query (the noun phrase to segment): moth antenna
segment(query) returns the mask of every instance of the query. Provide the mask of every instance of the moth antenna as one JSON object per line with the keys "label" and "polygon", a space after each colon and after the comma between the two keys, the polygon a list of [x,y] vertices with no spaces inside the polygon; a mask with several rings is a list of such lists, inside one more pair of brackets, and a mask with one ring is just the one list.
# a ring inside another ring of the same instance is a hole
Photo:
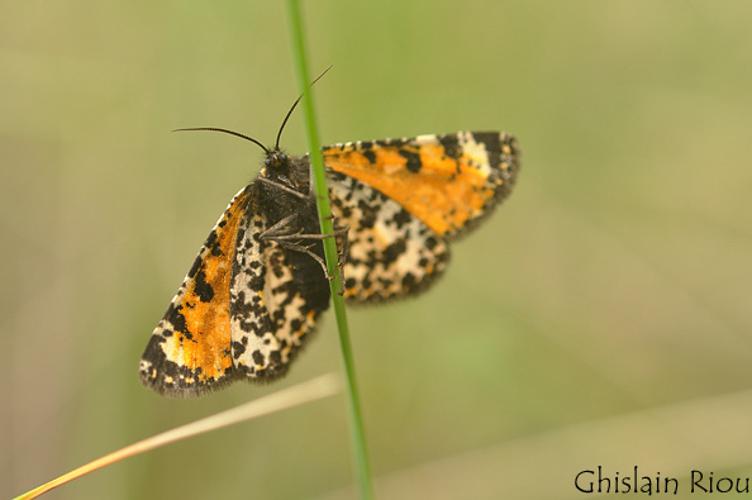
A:
{"label": "moth antenna", "polygon": [[[275,150],[279,148],[279,144],[283,130],[296,107],[304,95],[302,93],[294,102],[284,118],[282,123],[279,129],[276,137],[275,146]],[[332,69],[333,65],[330,65],[317,77],[312,81],[310,85],[312,86],[318,81],[331,69]]]}
{"label": "moth antenna", "polygon": [[233,131],[228,129],[213,127],[197,127],[195,128],[181,128],[172,130],[172,132],[185,131],[209,131],[220,132],[224,133],[245,139],[257,145],[263,149],[266,154],[270,154],[270,150],[266,146],[256,139],[243,134],[238,132]]}

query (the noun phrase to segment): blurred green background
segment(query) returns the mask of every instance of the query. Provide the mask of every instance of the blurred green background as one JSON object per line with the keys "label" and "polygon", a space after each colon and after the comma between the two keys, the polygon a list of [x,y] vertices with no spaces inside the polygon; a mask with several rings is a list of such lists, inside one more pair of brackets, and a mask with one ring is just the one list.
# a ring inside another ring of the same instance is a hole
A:
{"label": "blurred green background", "polygon": [[[752,209],[752,2],[655,0],[342,2],[319,0],[304,4],[313,72],[335,65],[315,91],[324,143],[471,129],[502,129],[516,134],[523,150],[523,167],[515,193],[483,227],[453,246],[453,262],[441,283],[420,298],[387,306],[350,309],[350,322],[379,498],[576,498],[572,478],[581,468],[640,469],[685,477],[693,466],[723,474],[752,474],[752,293]],[[214,221],[233,194],[256,174],[261,156],[252,144],[215,134],[169,134],[176,127],[211,125],[232,128],[270,142],[296,91],[283,2],[26,2],[4,2],[0,28],[0,228],[1,328],[5,375],[0,378],[11,403],[2,405],[1,496],[18,493],[124,444],[341,367],[332,313],[283,381],[265,386],[239,384],[197,400],[165,400],[140,386],[135,368],[146,342]],[[340,396],[183,442],[118,464],[53,492],[50,498],[321,498],[349,498],[352,494],[345,400]],[[282,144],[291,153],[306,150],[300,113],[288,128]]]}

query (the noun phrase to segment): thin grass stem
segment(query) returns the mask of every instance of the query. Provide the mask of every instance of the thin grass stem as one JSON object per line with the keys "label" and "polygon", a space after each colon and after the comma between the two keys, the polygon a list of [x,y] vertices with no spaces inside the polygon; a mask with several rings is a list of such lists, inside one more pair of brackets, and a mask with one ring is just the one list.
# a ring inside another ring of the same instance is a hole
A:
{"label": "thin grass stem", "polygon": [[[357,482],[361,499],[368,500],[373,499],[373,489],[367,450],[367,444],[356,380],[355,367],[352,351],[344,301],[342,295],[343,287],[342,278],[339,272],[337,246],[334,237],[323,239],[324,251],[328,273],[333,278],[330,282],[331,295],[339,334],[340,344],[346,377],[353,450]],[[314,187],[316,193],[318,212],[322,234],[333,235],[334,231],[325,172],[320,146],[313,102],[300,4],[299,0],[288,0],[288,7],[293,54],[300,90],[303,95],[303,105]]]}

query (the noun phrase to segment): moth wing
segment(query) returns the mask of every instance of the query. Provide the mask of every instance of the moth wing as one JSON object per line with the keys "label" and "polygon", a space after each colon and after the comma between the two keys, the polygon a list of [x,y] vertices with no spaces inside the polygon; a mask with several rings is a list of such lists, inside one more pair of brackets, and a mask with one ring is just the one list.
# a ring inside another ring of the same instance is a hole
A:
{"label": "moth wing", "polygon": [[361,141],[324,147],[322,152],[326,166],[330,169],[358,180],[392,199],[441,237],[450,238],[458,235],[491,211],[493,207],[510,193],[519,170],[519,150],[516,140],[510,134],[495,132],[459,132],[445,135],[426,135],[395,140]]}
{"label": "moth wing", "polygon": [[233,366],[230,348],[231,339],[230,318],[230,282],[238,229],[243,218],[249,198],[249,189],[245,188],[236,195],[211,231],[163,318],[155,328],[140,362],[140,378],[145,385],[163,394],[183,396],[194,396],[231,380],[233,376]]}
{"label": "moth wing", "polygon": [[[277,243],[260,237],[271,225],[262,210],[250,210],[238,234],[238,251],[235,257],[231,288],[231,315],[232,359],[239,376],[244,375],[250,379],[270,380],[285,374],[290,362],[314,330],[320,314],[327,309],[329,302],[329,285],[320,266],[313,258],[303,253],[284,249]],[[321,254],[320,241],[317,245]]]}
{"label": "moth wing", "polygon": [[394,200],[354,178],[334,171],[328,171],[328,178],[332,211],[338,226],[349,226],[347,257],[344,264],[345,296],[350,302],[371,302],[406,296],[423,290],[441,274],[449,260],[449,249],[447,243],[423,222],[409,212]]}

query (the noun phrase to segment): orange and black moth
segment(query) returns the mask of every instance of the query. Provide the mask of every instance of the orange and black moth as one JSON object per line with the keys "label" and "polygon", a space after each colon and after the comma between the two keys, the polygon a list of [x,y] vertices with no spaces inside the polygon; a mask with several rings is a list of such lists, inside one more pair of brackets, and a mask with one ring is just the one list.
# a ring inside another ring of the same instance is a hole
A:
{"label": "orange and black moth", "polygon": [[[146,385],[166,395],[193,396],[238,379],[269,381],[282,375],[315,328],[331,297],[323,259],[323,247],[311,183],[309,158],[288,156],[276,146],[272,150],[263,146],[266,160],[257,177],[234,197],[212,231],[151,338],[140,363],[140,377]],[[378,302],[412,295],[432,284],[448,265],[450,241],[473,226],[510,193],[519,170],[519,149],[513,136],[497,132],[461,132],[444,135],[424,135],[412,138],[346,143],[322,148],[337,241],[342,252],[345,299],[353,303]]]}

